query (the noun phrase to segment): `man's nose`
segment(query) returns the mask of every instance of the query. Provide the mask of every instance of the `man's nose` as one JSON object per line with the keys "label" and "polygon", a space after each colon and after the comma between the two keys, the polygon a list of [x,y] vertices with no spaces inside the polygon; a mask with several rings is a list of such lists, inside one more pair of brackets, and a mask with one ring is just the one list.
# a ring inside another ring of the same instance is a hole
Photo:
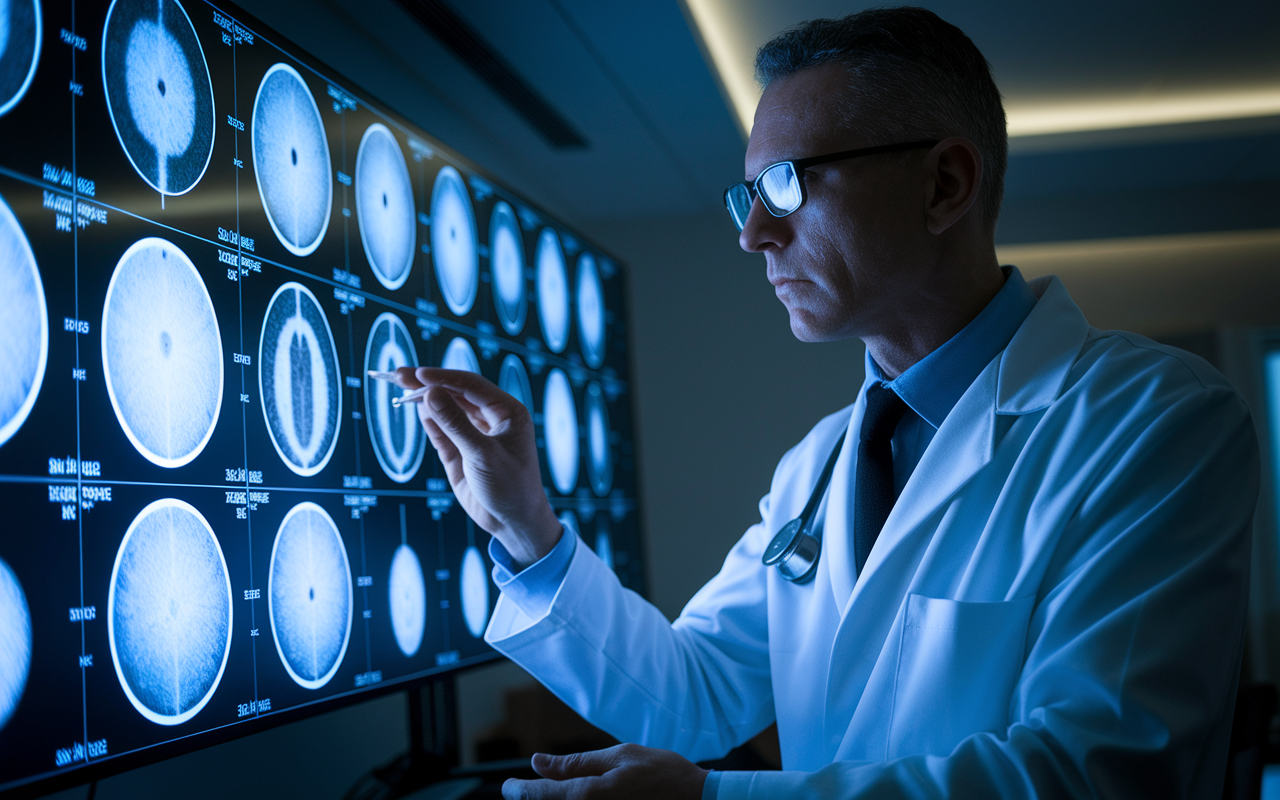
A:
{"label": "man's nose", "polygon": [[754,199],[747,218],[739,236],[739,243],[742,249],[748,252],[763,252],[784,247],[792,241],[791,217],[776,217],[772,215],[757,195]]}

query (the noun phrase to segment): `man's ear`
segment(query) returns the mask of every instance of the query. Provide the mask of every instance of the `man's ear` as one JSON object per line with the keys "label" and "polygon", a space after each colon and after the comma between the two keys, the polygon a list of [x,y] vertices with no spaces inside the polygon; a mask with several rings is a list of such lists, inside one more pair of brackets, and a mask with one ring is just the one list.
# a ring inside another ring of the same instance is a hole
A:
{"label": "man's ear", "polygon": [[932,179],[926,186],[925,209],[927,229],[933,234],[941,234],[963,217],[977,201],[982,181],[982,155],[971,140],[961,137],[950,137],[936,144],[925,158],[925,170]]}

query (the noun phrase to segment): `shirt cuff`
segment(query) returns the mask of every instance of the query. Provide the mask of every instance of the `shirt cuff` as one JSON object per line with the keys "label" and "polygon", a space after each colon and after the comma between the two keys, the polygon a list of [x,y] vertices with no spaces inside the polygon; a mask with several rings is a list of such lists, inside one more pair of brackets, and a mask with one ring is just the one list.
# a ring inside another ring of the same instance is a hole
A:
{"label": "shirt cuff", "polygon": [[541,619],[549,612],[552,602],[566,575],[576,547],[577,536],[562,525],[562,532],[556,545],[541,559],[522,570],[517,571],[515,562],[504,546],[495,537],[490,540],[488,548],[491,559],[494,563],[492,574],[495,585],[527,616],[534,620]]}
{"label": "shirt cuff", "polygon": [[716,800],[718,794],[721,772],[716,770],[712,770],[707,774],[702,791],[701,800]]}

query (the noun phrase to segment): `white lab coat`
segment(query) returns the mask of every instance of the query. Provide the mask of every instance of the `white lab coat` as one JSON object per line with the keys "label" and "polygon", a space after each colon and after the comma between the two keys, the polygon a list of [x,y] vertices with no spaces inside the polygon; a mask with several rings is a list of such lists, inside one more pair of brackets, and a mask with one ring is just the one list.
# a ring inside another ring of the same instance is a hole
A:
{"label": "white lab coat", "polygon": [[674,623],[619,583],[602,561],[580,542],[549,612],[532,620],[507,597],[500,598],[485,638],[596,725],[622,740],[669,749],[696,760],[718,757],[777,720],[784,771],[724,773],[719,798],[809,797],[1220,797],[1243,639],[1251,524],[1258,486],[1257,444],[1249,413],[1229,384],[1201,359],[1135,335],[1091,329],[1059,280],[1046,278],[1030,283],[1040,299],[1006,349],[983,370],[939,428],[888,518],[859,578],[854,573],[850,533],[856,435],[847,438],[826,501],[824,551],[814,581],[790,585],[759,560],[772,535],[801,511],[831,446],[851,420],[858,431],[863,401],[823,420],[779,462],[760,516]]}

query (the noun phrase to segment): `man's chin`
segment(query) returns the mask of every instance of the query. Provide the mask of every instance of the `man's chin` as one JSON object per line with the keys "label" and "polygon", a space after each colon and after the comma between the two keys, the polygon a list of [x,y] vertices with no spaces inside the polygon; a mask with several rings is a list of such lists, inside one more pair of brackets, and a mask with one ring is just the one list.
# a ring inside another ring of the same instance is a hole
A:
{"label": "man's chin", "polygon": [[832,341],[848,338],[848,334],[821,320],[817,320],[802,312],[788,309],[791,330],[796,339],[803,342],[814,343]]}

